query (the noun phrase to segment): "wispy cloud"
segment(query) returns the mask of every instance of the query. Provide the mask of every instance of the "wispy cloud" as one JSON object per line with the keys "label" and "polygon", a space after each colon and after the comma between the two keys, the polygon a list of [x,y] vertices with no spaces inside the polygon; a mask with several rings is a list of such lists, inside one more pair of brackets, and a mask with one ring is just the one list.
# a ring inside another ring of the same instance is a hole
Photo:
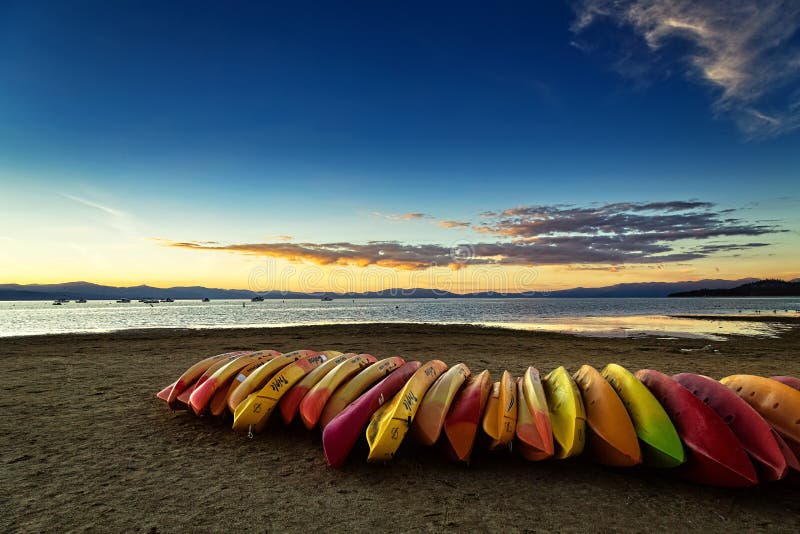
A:
{"label": "wispy cloud", "polygon": [[785,231],[777,225],[754,223],[725,216],[728,210],[715,210],[712,203],[698,201],[675,201],[640,203],[626,202],[592,206],[550,205],[521,206],[487,214],[479,225],[473,227],[479,234],[495,236],[498,241],[463,244],[456,248],[438,244],[411,244],[394,241],[313,243],[255,243],[209,244],[198,241],[182,242],[163,240],[161,245],[196,250],[219,251],[281,258],[290,261],[327,265],[379,266],[405,270],[419,270],[437,266],[447,266],[456,269],[471,265],[559,265],[616,266],[627,264],[658,264],[690,261],[720,253],[765,247],[767,242],[730,242],[722,239],[760,236]]}
{"label": "wispy cloud", "polygon": [[88,199],[70,194],[62,194],[63,197],[88,207],[93,208],[111,216],[120,217],[126,215],[124,212]]}
{"label": "wispy cloud", "polygon": [[385,218],[389,220],[396,221],[406,221],[428,219],[432,219],[433,216],[425,213],[415,212],[404,213],[398,214],[385,214],[378,212],[374,212],[374,214]]}
{"label": "wispy cloud", "polygon": [[268,235],[267,238],[272,239],[283,241],[292,241],[294,236],[290,235],[282,234],[280,235]]}
{"label": "wispy cloud", "polygon": [[[662,70],[664,59],[671,54],[658,54],[672,43],[682,43],[689,46],[671,49],[687,67],[689,76],[709,84],[719,91],[713,109],[718,113],[729,114],[747,135],[756,137],[778,135],[800,127],[800,45],[796,39],[800,23],[800,4],[795,0],[579,0],[574,3],[576,15],[572,30],[579,36],[599,20],[609,20],[619,26],[632,29],[650,51],[649,61],[659,62],[658,69]],[[634,49],[618,50],[620,57],[630,57],[639,54]],[[641,74],[640,64],[635,70]]]}
{"label": "wispy cloud", "polygon": [[466,221],[448,220],[442,220],[437,222],[437,225],[443,228],[467,228],[471,226],[471,223]]}
{"label": "wispy cloud", "polygon": [[81,205],[92,210],[100,216],[97,220],[103,224],[120,232],[131,235],[135,234],[134,221],[132,216],[124,211],[94,200],[72,194],[65,193],[61,193],[62,197]]}

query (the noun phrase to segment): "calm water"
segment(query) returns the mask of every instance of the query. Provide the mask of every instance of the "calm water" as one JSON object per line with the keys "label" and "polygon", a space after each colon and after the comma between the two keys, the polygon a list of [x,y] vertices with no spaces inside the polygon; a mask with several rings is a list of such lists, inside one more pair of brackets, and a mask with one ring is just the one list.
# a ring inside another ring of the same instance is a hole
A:
{"label": "calm water", "polygon": [[[219,300],[206,303],[187,301],[149,305],[140,303],[120,304],[108,301],[91,301],[82,305],[72,302],[58,306],[45,302],[0,302],[0,337],[57,333],[93,332],[140,328],[197,328],[300,325],[339,323],[408,322],[476,324],[528,329],[571,332],[576,334],[631,336],[647,334],[670,336],[695,336],[721,339],[725,334],[775,335],[785,328],[779,325],[747,321],[748,315],[800,315],[800,298],[774,298],[770,299],[404,299],[400,300],[378,299],[337,300],[326,302],[314,300],[272,300],[256,303],[238,300]],[[742,315],[742,321],[709,321],[668,317],[682,314]]]}

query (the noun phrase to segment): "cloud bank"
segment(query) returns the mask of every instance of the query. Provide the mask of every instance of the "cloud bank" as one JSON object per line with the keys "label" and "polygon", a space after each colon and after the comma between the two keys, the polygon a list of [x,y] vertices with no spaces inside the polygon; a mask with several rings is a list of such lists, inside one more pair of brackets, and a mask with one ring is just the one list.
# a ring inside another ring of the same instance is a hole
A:
{"label": "cloud bank", "polygon": [[[730,217],[730,210],[717,210],[712,203],[696,201],[674,201],[641,203],[615,203],[595,206],[549,205],[523,206],[482,214],[480,223],[472,227],[478,237],[495,236],[496,242],[481,240],[451,247],[440,244],[413,244],[391,241],[312,243],[288,243],[284,242],[219,244],[199,241],[182,242],[162,240],[161,245],[194,250],[215,251],[273,257],[295,262],[305,262],[320,265],[380,266],[402,270],[420,270],[442,265],[457,269],[472,265],[593,265],[656,264],[688,261],[716,254],[765,247],[767,242],[750,240],[754,237],[785,231],[776,225],[754,223]],[[750,238],[745,243],[720,241],[734,238]]]}
{"label": "cloud bank", "polygon": [[[572,29],[578,36],[598,21],[608,20],[620,27],[630,28],[651,52],[650,60],[655,61],[670,54],[658,54],[672,44],[679,61],[688,67],[688,75],[714,87],[719,92],[714,107],[715,112],[729,114],[747,135],[757,137],[778,135],[800,127],[800,43],[798,37],[800,26],[800,1],[788,0],[579,0],[574,3],[576,18]],[[630,56],[637,51],[619,50],[620,54]]]}

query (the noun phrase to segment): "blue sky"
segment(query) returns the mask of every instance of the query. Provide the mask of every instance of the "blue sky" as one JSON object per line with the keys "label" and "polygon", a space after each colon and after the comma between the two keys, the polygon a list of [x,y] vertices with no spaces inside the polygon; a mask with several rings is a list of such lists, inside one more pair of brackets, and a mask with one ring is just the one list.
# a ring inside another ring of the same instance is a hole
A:
{"label": "blue sky", "polygon": [[[789,111],[798,76],[790,72],[766,87],[747,66],[772,62],[779,73],[787,60],[764,48],[733,47],[750,62],[739,65],[750,85],[703,75],[719,68],[715,51],[704,48],[707,30],[724,41],[739,22],[673,35],[663,21],[712,18],[714,6],[683,12],[665,0],[662,12],[642,21],[600,2],[424,3],[366,2],[280,5],[206,2],[5,2],[0,8],[0,172],[7,222],[43,247],[49,238],[36,220],[51,218],[53,210],[86,218],[66,194],[131,214],[138,238],[251,242],[280,234],[314,242],[388,240],[423,243],[451,241],[454,232],[420,220],[396,221],[381,215],[420,212],[442,219],[475,220],[480,212],[529,205],[610,203],[700,199],[724,208],[749,208],[749,218],[780,218],[785,228],[796,230],[796,196],[800,163],[800,136]],[[793,55],[798,42],[796,12],[778,18],[788,23],[780,48]],[[742,121],[757,112],[782,123],[773,129]],[[752,26],[756,43],[775,14]]]}

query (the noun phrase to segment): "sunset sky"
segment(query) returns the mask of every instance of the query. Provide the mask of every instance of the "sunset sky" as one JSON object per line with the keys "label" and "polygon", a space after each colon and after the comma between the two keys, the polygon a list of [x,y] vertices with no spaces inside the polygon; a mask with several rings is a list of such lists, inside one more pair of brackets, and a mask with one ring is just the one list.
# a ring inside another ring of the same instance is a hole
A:
{"label": "sunset sky", "polygon": [[342,2],[276,5],[215,2],[3,2],[0,6],[0,283],[46,283],[84,280],[104,284],[307,290],[361,290],[394,287],[435,287],[459,292],[490,289],[512,291],[711,278],[800,277],[800,7],[794,2],[585,1],[569,2]]}

